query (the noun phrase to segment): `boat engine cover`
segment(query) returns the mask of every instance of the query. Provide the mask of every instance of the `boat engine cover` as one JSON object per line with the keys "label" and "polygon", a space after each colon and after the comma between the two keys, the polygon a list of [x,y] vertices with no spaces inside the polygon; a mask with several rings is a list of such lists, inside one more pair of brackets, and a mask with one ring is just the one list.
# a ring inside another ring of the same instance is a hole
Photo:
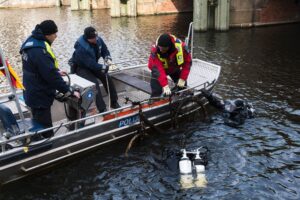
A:
{"label": "boat engine cover", "polygon": [[78,105],[78,99],[74,98],[70,98],[67,100],[67,104],[77,110],[80,108],[84,110],[85,111],[89,109],[90,105],[94,102],[96,93],[96,88],[94,83],[79,76],[75,74],[70,74],[70,86],[80,92],[81,96],[81,100]]}

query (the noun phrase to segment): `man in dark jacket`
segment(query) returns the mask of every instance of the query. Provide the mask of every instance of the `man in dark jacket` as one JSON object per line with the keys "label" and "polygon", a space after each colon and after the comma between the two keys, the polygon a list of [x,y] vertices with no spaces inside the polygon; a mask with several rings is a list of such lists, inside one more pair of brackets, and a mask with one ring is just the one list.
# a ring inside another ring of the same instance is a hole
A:
{"label": "man in dark jacket", "polygon": [[[45,20],[36,26],[32,33],[32,35],[22,44],[20,52],[22,54],[23,74],[23,83],[25,88],[24,93],[25,104],[31,108],[31,109],[34,120],[45,127],[45,128],[52,127],[51,110],[51,106],[53,103],[56,91],[57,90],[67,96],[73,95],[80,99],[80,95],[77,91],[72,91],[62,78],[63,72],[58,70],[58,62],[51,48],[51,45],[57,37],[57,27],[54,21],[50,20]],[[53,131],[43,133],[43,137],[49,137],[53,136]]]}
{"label": "man in dark jacket", "polygon": [[186,81],[190,72],[191,64],[192,64],[191,55],[188,50],[184,42],[180,40],[173,35],[165,33],[158,37],[156,44],[152,46],[151,53],[149,59],[148,66],[151,71],[151,80],[150,84],[151,86],[152,92],[151,96],[159,96],[162,94],[167,95],[171,95],[171,90],[168,84],[167,76],[170,76],[179,89],[182,89],[186,87]]}
{"label": "man in dark jacket", "polygon": [[[117,103],[118,98],[116,90],[111,78],[108,74],[108,70],[114,70],[116,67],[112,64],[112,60],[108,49],[102,38],[98,36],[96,30],[92,27],[86,27],[83,34],[76,42],[74,46],[75,50],[72,57],[69,62],[71,66],[71,72],[75,73],[80,76],[96,84],[97,93],[96,98],[96,105],[99,113],[106,111],[106,105],[102,97],[101,91],[99,85],[98,79],[100,79],[106,91],[110,96],[111,108],[118,108],[121,106]],[[104,65],[97,63],[101,56],[104,60],[105,64]]]}

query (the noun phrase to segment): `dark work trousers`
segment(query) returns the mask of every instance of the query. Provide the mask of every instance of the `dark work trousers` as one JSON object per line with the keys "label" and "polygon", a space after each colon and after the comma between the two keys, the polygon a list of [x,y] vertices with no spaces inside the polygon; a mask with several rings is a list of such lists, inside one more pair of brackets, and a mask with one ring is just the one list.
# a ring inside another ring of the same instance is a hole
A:
{"label": "dark work trousers", "polygon": [[96,97],[96,105],[99,112],[103,112],[106,108],[106,105],[104,101],[102,96],[101,91],[98,80],[99,78],[102,83],[107,93],[108,93],[107,80],[108,77],[109,92],[110,91],[111,104],[113,104],[117,102],[118,98],[116,90],[113,82],[110,76],[106,73],[106,74],[100,71],[102,70],[93,70],[93,71],[89,69],[78,67],[76,70],[76,74],[83,78],[84,78],[94,83],[95,83],[97,92]]}
{"label": "dark work trousers", "polygon": [[[151,72],[151,79],[150,83],[152,94],[151,92],[151,97],[157,97],[162,95],[163,90],[158,80],[157,80],[159,73],[157,69],[155,68],[153,68]],[[168,74],[174,82],[176,85],[180,77],[181,71],[181,70],[177,69],[174,73],[170,74]]]}
{"label": "dark work trousers", "polygon": [[[33,116],[33,120],[34,120],[40,124],[44,126],[44,128],[47,128],[52,127],[51,109],[50,107],[48,108],[31,108],[31,111]],[[53,130],[51,130],[43,133],[42,134],[43,137],[46,138],[52,137],[54,135]]]}

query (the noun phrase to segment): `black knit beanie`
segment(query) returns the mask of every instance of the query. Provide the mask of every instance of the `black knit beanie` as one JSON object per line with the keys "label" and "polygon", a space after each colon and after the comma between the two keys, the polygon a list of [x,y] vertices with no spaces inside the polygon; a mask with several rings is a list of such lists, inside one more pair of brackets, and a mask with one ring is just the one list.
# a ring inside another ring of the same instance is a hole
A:
{"label": "black knit beanie", "polygon": [[53,20],[46,20],[42,22],[39,25],[40,28],[44,35],[50,35],[55,33],[59,31],[58,30],[57,26]]}
{"label": "black knit beanie", "polygon": [[157,41],[157,46],[166,47],[172,47],[172,41],[170,35],[166,33],[165,33],[161,35],[160,35]]}
{"label": "black knit beanie", "polygon": [[95,28],[91,27],[88,27],[84,29],[84,36],[88,39],[92,39],[96,37],[97,36],[97,32],[96,32]]}

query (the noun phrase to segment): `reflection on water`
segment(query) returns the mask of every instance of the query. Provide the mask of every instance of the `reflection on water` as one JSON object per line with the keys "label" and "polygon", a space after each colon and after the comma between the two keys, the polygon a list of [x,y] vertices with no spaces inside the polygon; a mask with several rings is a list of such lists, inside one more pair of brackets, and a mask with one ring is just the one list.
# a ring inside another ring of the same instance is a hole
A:
{"label": "reflection on water", "polygon": [[[295,24],[282,26],[248,29],[233,29],[225,33],[217,32],[195,33],[194,56],[223,66],[221,76],[215,91],[227,99],[242,98],[252,102],[257,112],[256,118],[247,120],[242,128],[236,129],[225,126],[220,113],[211,111],[212,122],[187,124],[184,130],[168,130],[163,136],[151,136],[132,149],[128,158],[124,157],[125,144],[110,146],[104,150],[90,153],[90,155],[53,169],[49,172],[13,184],[1,190],[0,199],[70,199],[231,199],[300,199],[300,67],[300,26]],[[12,10],[0,10],[0,44],[14,65],[20,66],[20,58],[18,51],[21,43],[33,29],[35,24],[50,17],[57,22],[59,29],[58,38],[53,47],[63,68],[67,69],[66,64],[73,51],[73,44],[87,25],[95,26],[110,48],[114,60],[147,56],[151,45],[159,34],[165,31],[169,31],[182,38],[186,36],[189,22],[193,19],[191,14],[172,15],[111,19],[107,11],[79,12],[70,12],[69,8],[51,8],[46,9]],[[206,172],[207,188],[193,188],[184,190],[180,188],[180,178],[177,172],[171,171],[167,166],[162,156],[162,149],[180,150],[182,142],[188,148],[192,149],[201,146],[207,146],[209,150],[209,162]]]}

